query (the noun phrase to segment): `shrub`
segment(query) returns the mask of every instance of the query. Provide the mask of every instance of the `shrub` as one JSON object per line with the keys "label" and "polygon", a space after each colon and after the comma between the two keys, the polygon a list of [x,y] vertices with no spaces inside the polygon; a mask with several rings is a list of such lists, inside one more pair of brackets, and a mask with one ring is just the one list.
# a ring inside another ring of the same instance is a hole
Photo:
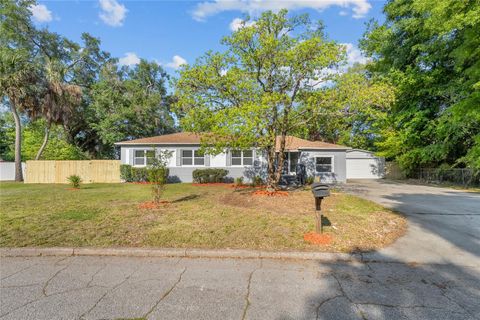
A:
{"label": "shrub", "polygon": [[236,178],[235,179],[235,186],[242,186],[244,183],[244,178],[242,177],[238,177]]}
{"label": "shrub", "polygon": [[208,168],[210,169],[198,169],[194,170],[192,174],[193,178],[193,181],[197,183],[215,183],[224,182],[225,179],[228,174],[228,170],[222,169]]}
{"label": "shrub", "polygon": [[[120,166],[120,173],[121,179],[127,182],[154,182],[152,179],[153,175],[149,172],[157,169],[153,169],[155,168],[143,167],[139,168],[124,164]],[[161,170],[165,170],[166,178],[168,178],[169,173],[168,168],[164,168]],[[155,173],[152,174],[155,175]]]}
{"label": "shrub", "polygon": [[121,165],[120,166],[120,178],[126,182],[132,182],[132,167],[131,165],[123,164]]}
{"label": "shrub", "polygon": [[158,158],[155,158],[151,165],[147,169],[148,176],[148,180],[152,183],[152,189],[153,201],[158,204],[160,201],[162,196],[165,189],[165,185],[167,182],[169,171],[167,167],[168,160],[171,156],[172,152],[168,151],[160,151]]}
{"label": "shrub", "polygon": [[309,185],[313,184],[314,180],[314,176],[307,176],[305,181],[307,185]]}
{"label": "shrub", "polygon": [[80,188],[80,185],[82,181],[81,177],[77,175],[72,175],[67,178],[68,182],[69,181],[73,188],[77,189]]}
{"label": "shrub", "polygon": [[263,186],[264,184],[264,183],[263,179],[259,176],[258,175],[256,176],[252,179],[252,186],[256,187],[259,186]]}

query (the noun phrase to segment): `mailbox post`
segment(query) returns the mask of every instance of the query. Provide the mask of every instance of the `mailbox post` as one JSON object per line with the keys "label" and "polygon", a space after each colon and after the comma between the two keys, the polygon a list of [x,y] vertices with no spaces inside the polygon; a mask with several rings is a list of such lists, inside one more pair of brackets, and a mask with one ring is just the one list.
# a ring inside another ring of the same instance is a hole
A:
{"label": "mailbox post", "polygon": [[323,215],[321,209],[321,203],[324,197],[326,197],[330,195],[329,189],[328,185],[319,183],[313,183],[311,189],[312,187],[312,192],[315,199],[316,219],[316,232],[319,233],[323,233],[323,224],[322,226]]}

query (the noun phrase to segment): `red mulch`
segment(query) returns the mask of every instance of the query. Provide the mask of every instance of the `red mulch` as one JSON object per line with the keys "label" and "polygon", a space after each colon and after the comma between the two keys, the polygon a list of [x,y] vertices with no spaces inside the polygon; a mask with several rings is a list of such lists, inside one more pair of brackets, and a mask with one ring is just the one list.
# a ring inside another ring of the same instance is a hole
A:
{"label": "red mulch", "polygon": [[158,209],[161,205],[165,205],[171,203],[168,201],[163,200],[158,203],[152,202],[154,201],[147,201],[139,204],[138,207],[140,209]]}
{"label": "red mulch", "polygon": [[259,196],[288,196],[288,192],[284,191],[273,191],[261,190],[257,190],[252,193],[252,195]]}
{"label": "red mulch", "polygon": [[328,245],[330,244],[332,240],[332,236],[327,234],[319,234],[315,232],[311,232],[304,234],[304,240],[312,244],[319,245]]}

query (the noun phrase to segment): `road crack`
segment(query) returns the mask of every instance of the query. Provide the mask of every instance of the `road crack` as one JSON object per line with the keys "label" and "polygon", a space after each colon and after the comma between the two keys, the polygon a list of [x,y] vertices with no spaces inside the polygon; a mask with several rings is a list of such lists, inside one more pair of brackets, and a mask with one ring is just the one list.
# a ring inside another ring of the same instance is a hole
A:
{"label": "road crack", "polygon": [[184,268],[182,272],[180,274],[177,280],[172,286],[169,290],[167,290],[153,306],[153,307],[142,317],[146,319],[162,301],[172,292],[181,281],[184,273],[186,272],[186,268]]}
{"label": "road crack", "polygon": [[245,296],[245,306],[242,315],[242,320],[244,320],[246,317],[248,309],[251,303],[250,302],[250,295],[251,283],[253,275],[256,271],[260,269],[262,265],[260,267],[253,270],[250,274],[248,280],[247,288],[247,292]]}
{"label": "road crack", "polygon": [[123,280],[119,283],[110,289],[105,292],[95,303],[91,308],[82,314],[79,318],[80,319],[84,319],[84,317],[94,309],[103,299],[107,294],[114,291],[114,290],[122,285],[129,280],[131,276],[135,273],[136,270],[134,270]]}

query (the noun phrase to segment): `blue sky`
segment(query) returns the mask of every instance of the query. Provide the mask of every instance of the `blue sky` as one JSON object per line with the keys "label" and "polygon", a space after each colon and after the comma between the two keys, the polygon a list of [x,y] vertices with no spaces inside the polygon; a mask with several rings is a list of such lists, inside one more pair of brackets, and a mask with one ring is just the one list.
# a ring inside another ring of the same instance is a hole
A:
{"label": "blue sky", "polygon": [[382,8],[385,1],[363,0],[287,0],[273,1],[251,0],[175,1],[171,0],[143,1],[105,0],[78,1],[39,1],[36,6],[31,8],[33,19],[39,27],[47,27],[52,30],[78,42],[83,31],[101,39],[103,49],[120,58],[122,63],[130,65],[136,63],[139,57],[156,61],[163,65],[167,71],[173,74],[182,62],[191,62],[208,50],[221,50],[220,39],[231,32],[238,20],[248,14],[254,17],[266,9],[278,10],[283,7],[289,8],[291,13],[309,13],[312,19],[320,19],[324,21],[329,38],[347,44],[350,61],[359,61],[363,59],[356,46],[365,29],[365,24],[371,19],[383,20]]}

